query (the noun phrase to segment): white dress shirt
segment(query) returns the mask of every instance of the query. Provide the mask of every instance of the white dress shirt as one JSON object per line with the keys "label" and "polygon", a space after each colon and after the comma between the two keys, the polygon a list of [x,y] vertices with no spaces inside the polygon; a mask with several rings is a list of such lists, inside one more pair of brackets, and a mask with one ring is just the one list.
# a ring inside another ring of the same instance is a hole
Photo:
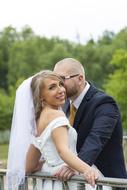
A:
{"label": "white dress shirt", "polygon": [[90,84],[86,81],[85,80],[86,84],[86,85],[84,89],[78,97],[74,100],[73,104],[76,109],[78,109],[85,95],[89,89],[90,88]]}

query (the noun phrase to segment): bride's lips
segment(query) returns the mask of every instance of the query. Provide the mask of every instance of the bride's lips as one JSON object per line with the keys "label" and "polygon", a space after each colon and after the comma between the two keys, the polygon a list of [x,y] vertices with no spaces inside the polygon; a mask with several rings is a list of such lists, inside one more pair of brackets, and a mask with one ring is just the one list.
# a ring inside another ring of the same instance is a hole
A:
{"label": "bride's lips", "polygon": [[57,99],[64,100],[65,98],[65,94],[63,94],[61,95],[56,97]]}

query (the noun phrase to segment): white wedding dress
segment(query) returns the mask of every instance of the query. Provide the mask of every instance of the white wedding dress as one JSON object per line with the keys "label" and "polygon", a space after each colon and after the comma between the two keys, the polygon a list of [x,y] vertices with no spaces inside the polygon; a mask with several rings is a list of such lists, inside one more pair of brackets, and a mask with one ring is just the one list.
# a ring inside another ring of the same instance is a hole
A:
{"label": "white wedding dress", "polygon": [[[67,118],[63,116],[61,116],[51,121],[39,137],[32,136],[32,144],[39,149],[43,156],[45,160],[45,162],[43,166],[41,171],[44,172],[48,172],[53,175],[61,166],[65,164],[63,160],[60,157],[57,151],[54,143],[51,136],[52,131],[56,128],[62,126],[67,126],[68,130],[69,147],[72,152],[76,154],[76,150],[77,134],[76,130],[72,127],[71,127]],[[43,180],[37,179],[37,184],[35,189],[38,190],[64,190],[64,183],[58,180],[54,181],[50,180]],[[77,183],[67,181],[68,187],[68,189],[71,190],[77,190]],[[86,189],[89,190],[96,189],[94,188],[93,188],[89,185],[88,184]]]}
{"label": "white wedding dress", "polygon": [[[39,137],[32,137],[32,144],[39,149],[42,154],[44,158],[45,162],[43,166],[41,171],[44,172],[49,172],[50,174],[54,174],[61,166],[65,164],[64,162],[60,157],[57,151],[54,143],[51,136],[52,131],[56,128],[62,126],[67,126],[68,130],[69,147],[72,152],[76,154],[76,148],[77,134],[74,128],[71,127],[67,118],[63,116],[61,116],[51,121]],[[42,180],[37,180],[37,184],[36,189],[39,190],[63,190],[63,188],[64,184],[60,181],[45,180],[43,184]],[[77,185],[76,183],[68,182],[68,184],[69,190],[77,190]]]}

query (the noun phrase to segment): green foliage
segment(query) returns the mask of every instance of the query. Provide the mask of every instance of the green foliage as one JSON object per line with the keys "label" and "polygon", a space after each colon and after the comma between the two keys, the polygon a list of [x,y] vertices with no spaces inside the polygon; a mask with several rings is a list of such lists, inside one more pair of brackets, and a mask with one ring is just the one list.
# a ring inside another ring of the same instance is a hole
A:
{"label": "green foliage", "polygon": [[8,149],[8,144],[0,144],[0,159],[2,166],[1,164],[1,168],[7,168],[7,163]]}
{"label": "green foliage", "polygon": [[120,48],[125,49],[127,49],[127,27],[125,27],[125,28],[121,30],[118,34],[114,36],[113,40],[113,44],[116,48],[117,49],[122,49]]}
{"label": "green foliage", "polygon": [[11,126],[12,116],[14,101],[16,88],[18,87],[20,83],[25,79],[23,78],[18,78],[20,79],[16,82],[15,86],[9,86],[9,91],[8,89],[9,93],[8,94],[4,91],[6,90],[0,89],[0,130],[10,129]]}
{"label": "green foliage", "polygon": [[123,69],[123,70],[127,68],[127,50],[121,49],[120,49],[116,50],[116,51],[113,55],[111,62],[111,64],[115,66],[116,69]]}
{"label": "green foliage", "polygon": [[0,160],[7,159],[8,148],[8,144],[0,144],[0,152],[1,152],[0,156]]}
{"label": "green foliage", "polygon": [[10,128],[11,120],[12,116],[13,104],[13,98],[9,96],[2,90],[0,90],[0,106],[1,104],[0,109],[0,130],[1,130],[5,129]]}
{"label": "green foliage", "polygon": [[25,26],[22,31],[18,32],[11,26],[7,26],[4,30],[0,32],[0,130],[10,128],[15,94],[16,89],[20,82],[26,78],[44,69],[53,69],[56,62],[64,58],[68,57],[72,57],[78,59],[83,65],[85,69],[86,75],[86,79],[90,81],[100,88],[105,88],[107,92],[108,92],[114,96],[118,102],[122,111],[123,118],[123,122],[125,122],[126,114],[125,115],[126,105],[125,85],[127,66],[127,28],[125,28],[117,34],[109,31],[105,31],[100,38],[95,42],[92,38],[85,44],[79,44],[73,43],[67,40],[62,40],[56,37],[50,39],[36,35],[29,26]]}
{"label": "green foliage", "polygon": [[108,78],[107,82],[104,87],[108,93],[112,95],[117,101],[120,107],[120,109],[122,112],[122,119],[124,128],[127,128],[127,87],[126,83],[127,79],[127,51],[123,50],[118,50],[113,56],[112,61],[111,59],[111,64],[115,65],[116,67],[116,69],[113,74],[109,75],[109,80]]}

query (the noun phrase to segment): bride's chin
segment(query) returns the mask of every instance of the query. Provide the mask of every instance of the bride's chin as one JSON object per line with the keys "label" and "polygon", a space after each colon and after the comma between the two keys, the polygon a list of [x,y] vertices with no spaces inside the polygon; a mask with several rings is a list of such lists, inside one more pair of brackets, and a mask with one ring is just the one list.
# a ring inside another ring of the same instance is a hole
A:
{"label": "bride's chin", "polygon": [[61,103],[61,107],[62,106],[65,104],[65,100],[64,99]]}

